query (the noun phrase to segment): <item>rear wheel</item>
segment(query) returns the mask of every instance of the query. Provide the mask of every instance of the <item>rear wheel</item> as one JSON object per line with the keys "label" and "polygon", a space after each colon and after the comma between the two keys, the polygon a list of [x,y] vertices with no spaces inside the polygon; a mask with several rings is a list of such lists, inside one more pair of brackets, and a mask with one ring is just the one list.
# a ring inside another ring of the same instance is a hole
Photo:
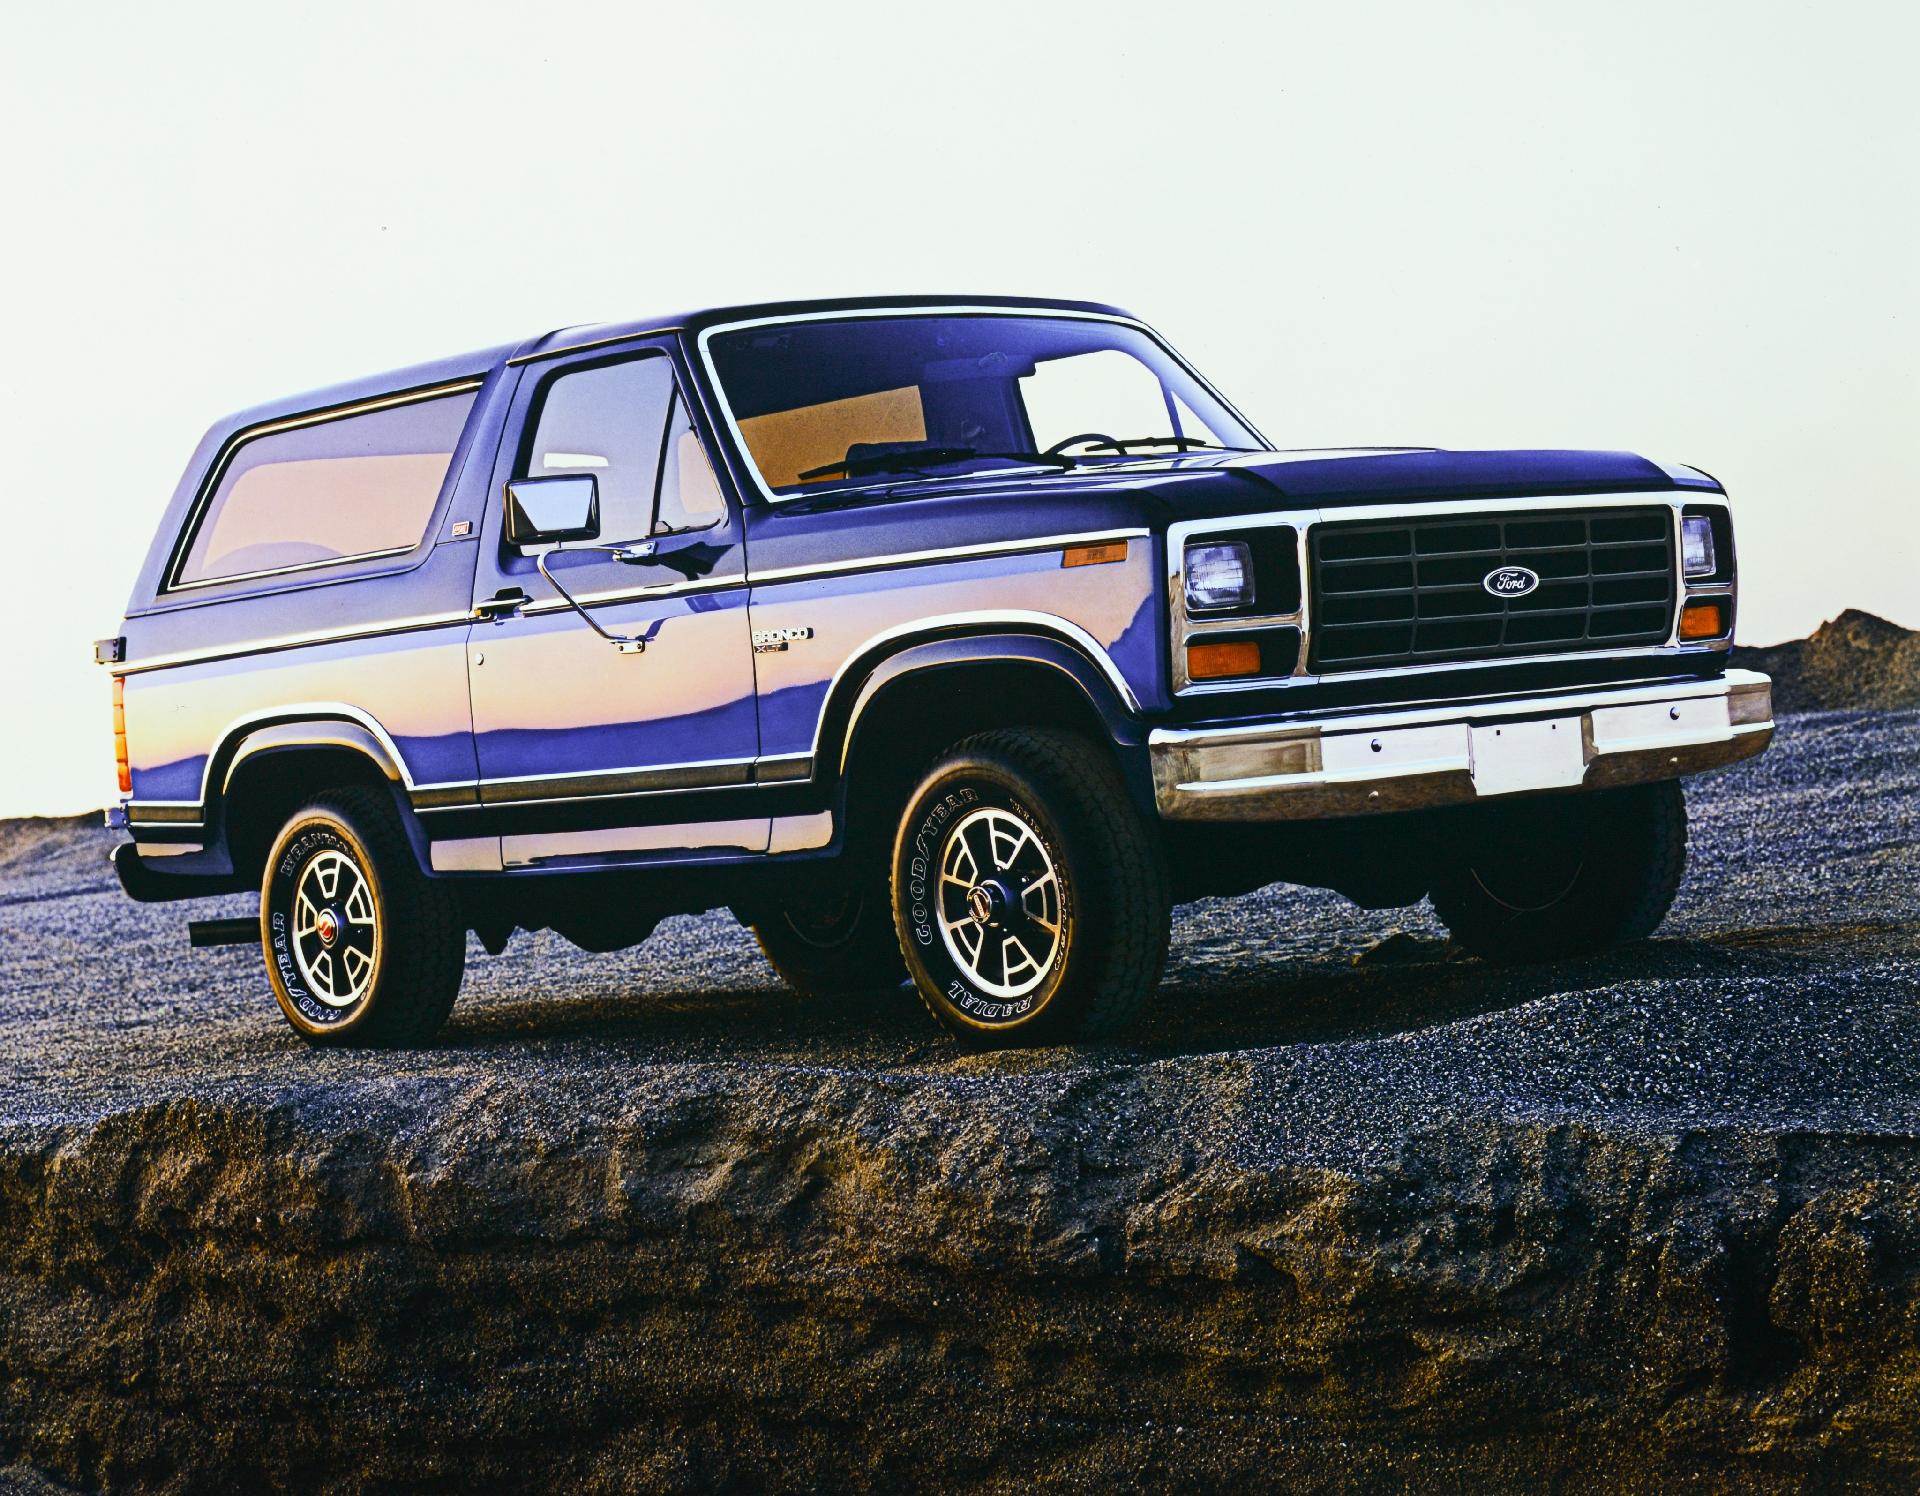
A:
{"label": "rear wheel", "polygon": [[1168,879],[1160,847],[1128,794],[1110,755],[1085,739],[1057,730],[1020,729],[984,733],[961,742],[935,765],[912,796],[896,839],[893,860],[894,919],[910,973],[927,1009],[958,1038],[980,1047],[1057,1042],[1114,1033],[1131,1020],[1158,984],[1167,948],[1170,907]]}
{"label": "rear wheel", "polygon": [[457,995],[464,969],[466,922],[454,892],[421,873],[386,791],[356,786],[330,792],[294,815],[280,832],[268,856],[261,893],[262,942],[270,980],[281,1009],[296,1031],[313,1044],[405,1045],[423,1044],[441,1028]]}
{"label": "rear wheel", "polygon": [[1552,796],[1478,807],[1466,821],[1450,856],[1438,871],[1431,897],[1436,911],[1459,945],[1488,960],[1544,960],[1589,953],[1614,945],[1646,939],[1657,929],[1677,894],[1687,856],[1685,800],[1678,780],[1588,794]]}

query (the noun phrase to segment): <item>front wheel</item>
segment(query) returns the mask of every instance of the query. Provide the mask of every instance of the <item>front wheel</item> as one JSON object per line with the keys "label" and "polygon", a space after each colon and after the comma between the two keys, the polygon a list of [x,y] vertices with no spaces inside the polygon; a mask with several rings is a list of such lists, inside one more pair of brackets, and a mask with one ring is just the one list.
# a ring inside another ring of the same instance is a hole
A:
{"label": "front wheel", "polygon": [[1645,939],[1657,929],[1677,894],[1687,858],[1687,809],[1678,780],[1585,794],[1551,796],[1478,807],[1470,813],[1436,877],[1431,897],[1436,911],[1457,942],[1474,955],[1497,961],[1551,960]]}
{"label": "front wheel", "polygon": [[426,1042],[441,1027],[457,995],[464,969],[466,924],[456,895],[421,872],[386,791],[359,787],[335,790],[293,816],[278,835],[267,859],[261,894],[262,943],[274,995],[291,1026],[311,1043],[405,1046]]}
{"label": "front wheel", "polygon": [[1170,898],[1163,853],[1131,799],[1110,756],[1095,744],[1064,731],[1025,729],[987,732],[961,742],[935,765],[913,794],[897,835],[893,855],[893,911],[901,948],[923,1003],[951,1033],[978,1047],[1057,1042],[1112,1033],[1129,1022],[1158,984],[1168,945]]}

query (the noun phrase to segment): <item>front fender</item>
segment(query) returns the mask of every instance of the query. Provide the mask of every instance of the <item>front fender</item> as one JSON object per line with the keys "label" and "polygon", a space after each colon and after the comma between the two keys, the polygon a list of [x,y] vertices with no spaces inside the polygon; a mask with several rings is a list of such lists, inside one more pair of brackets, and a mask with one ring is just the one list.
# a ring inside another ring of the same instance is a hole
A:
{"label": "front fender", "polygon": [[906,644],[872,666],[852,687],[829,699],[823,720],[821,760],[843,775],[863,716],[886,689],[907,677],[923,672],[986,664],[1012,664],[1053,670],[1072,683],[1115,745],[1134,748],[1145,743],[1145,729],[1115,689],[1107,675],[1083,650],[1064,638],[1036,632],[987,632],[938,638]]}

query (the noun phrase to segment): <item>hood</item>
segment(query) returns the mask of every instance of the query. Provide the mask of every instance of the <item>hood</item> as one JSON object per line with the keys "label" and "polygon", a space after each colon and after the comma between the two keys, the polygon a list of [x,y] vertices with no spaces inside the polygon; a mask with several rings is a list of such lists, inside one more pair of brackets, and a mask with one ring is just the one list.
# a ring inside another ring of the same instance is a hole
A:
{"label": "hood", "polygon": [[[776,524],[756,527],[753,542],[766,567],[815,564],[838,557],[854,535],[870,550],[907,552],[939,545],[990,544],[1013,534],[1059,535],[1196,518],[1221,518],[1293,508],[1320,509],[1380,502],[1690,490],[1720,492],[1716,480],[1691,468],[1660,465],[1631,453],[1569,450],[1453,451],[1429,449],[1188,454],[1054,472],[994,473],[828,494],[780,505]],[[841,516],[852,509],[867,515],[856,531]]]}
{"label": "hood", "polygon": [[1574,450],[1483,450],[1400,449],[1394,450],[1254,454],[1233,459],[1231,467],[1256,475],[1285,497],[1322,505],[1397,499],[1492,497],[1668,490],[1686,488],[1720,491],[1717,481],[1693,469],[1665,466],[1629,452]]}
{"label": "hood", "polygon": [[1188,475],[1202,465],[1220,481],[1206,486],[1152,482],[1135,468],[1135,480],[1167,506],[1168,514],[1226,514],[1279,507],[1325,508],[1369,503],[1689,490],[1721,492],[1718,482],[1692,468],[1659,464],[1630,452],[1571,450],[1450,450],[1411,448],[1380,450],[1321,450],[1174,460],[1166,469]]}
{"label": "hood", "polygon": [[847,508],[966,494],[980,500],[1007,498],[1063,505],[1141,501],[1161,519],[1388,502],[1691,490],[1718,494],[1722,487],[1711,476],[1690,467],[1658,463],[1630,452],[1552,449],[1454,451],[1428,448],[1322,449],[1282,452],[1188,454],[1085,467],[1066,473],[1004,472],[842,494],[826,493],[817,503],[795,502],[790,508]]}

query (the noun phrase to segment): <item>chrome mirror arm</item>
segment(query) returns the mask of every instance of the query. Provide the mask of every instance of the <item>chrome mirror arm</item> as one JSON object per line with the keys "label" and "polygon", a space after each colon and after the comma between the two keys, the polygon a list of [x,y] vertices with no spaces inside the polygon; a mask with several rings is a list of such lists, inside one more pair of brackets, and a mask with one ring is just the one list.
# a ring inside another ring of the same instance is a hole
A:
{"label": "chrome mirror arm", "polygon": [[[541,575],[594,632],[617,648],[621,653],[634,654],[645,652],[646,642],[645,638],[614,635],[600,626],[587,609],[580,604],[549,570],[546,559],[549,551],[542,551],[535,554],[536,565]],[[623,553],[627,548],[603,546],[582,546],[575,549],[604,552],[624,560],[631,559]],[[648,556],[633,559],[649,559],[652,547],[647,546]]]}

